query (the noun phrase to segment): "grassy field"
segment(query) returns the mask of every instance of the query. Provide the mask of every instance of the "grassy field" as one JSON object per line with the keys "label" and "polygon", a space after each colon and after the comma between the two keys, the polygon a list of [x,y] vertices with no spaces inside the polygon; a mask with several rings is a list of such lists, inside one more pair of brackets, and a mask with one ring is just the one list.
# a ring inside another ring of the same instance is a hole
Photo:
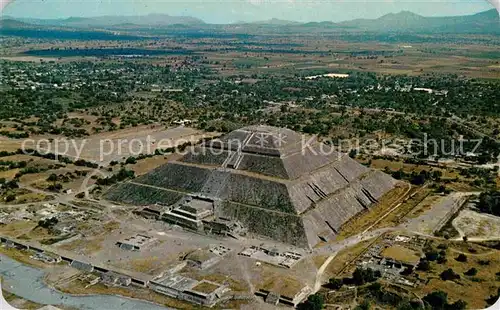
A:
{"label": "grassy field", "polygon": [[104,240],[104,236],[100,236],[90,239],[80,239],[69,242],[59,246],[59,248],[64,250],[71,251],[75,251],[77,250],[82,253],[87,255],[91,255],[101,250],[102,248],[102,243]]}
{"label": "grassy field", "polygon": [[[449,247],[446,251],[447,262],[443,264],[431,263],[431,272],[418,272],[419,276],[429,281],[424,285],[414,290],[418,295],[423,296],[438,289],[446,292],[452,302],[461,299],[467,302],[469,309],[480,309],[485,308],[486,304],[485,299],[497,292],[498,282],[498,278],[495,274],[500,271],[500,251],[483,248],[461,242],[463,244],[455,243],[449,243]],[[460,279],[453,281],[444,281],[439,278],[440,273],[450,268],[460,275]],[[464,249],[466,247],[467,262],[460,262],[455,259]],[[474,276],[467,276],[463,274],[471,268],[476,268],[479,272]],[[479,261],[489,261],[488,265],[481,265]],[[469,253],[469,248],[472,248],[479,253]]]}
{"label": "grassy field", "polygon": [[0,246],[0,253],[5,255],[17,261],[27,265],[32,266],[43,269],[48,267],[50,265],[47,265],[40,261],[31,259],[30,257],[32,253],[26,251]]}
{"label": "grassy field", "polygon": [[394,245],[387,248],[382,251],[381,255],[385,257],[409,263],[415,263],[419,261],[421,253],[416,252],[413,250],[398,245]]}
{"label": "grassy field", "polygon": [[14,179],[15,175],[21,170],[18,168],[14,169],[4,171],[0,171],[0,178],[4,178],[9,181],[13,179]]}
{"label": "grassy field", "polygon": [[[500,268],[500,251],[468,242],[428,239],[425,252],[431,249],[438,251],[444,250],[446,257],[446,261],[440,264],[435,261],[430,262],[432,268],[428,271],[415,271],[411,277],[419,276],[420,283],[416,288],[407,287],[401,292],[402,296],[417,297],[421,298],[429,293],[441,290],[448,294],[448,301],[452,303],[460,299],[468,303],[467,309],[481,309],[486,307],[486,299],[497,293]],[[329,265],[325,272],[325,278],[340,277],[350,277],[356,266],[351,263],[358,257],[363,254],[366,249],[377,242],[377,240],[366,241],[348,249],[341,251]],[[393,245],[381,251],[383,256],[410,262],[415,262],[419,260],[421,252],[397,245]],[[460,279],[452,281],[443,281],[440,277],[441,273],[450,268],[459,275]],[[464,275],[471,268],[477,268],[477,275]],[[465,254],[467,258],[466,262],[461,262],[456,259],[460,254]],[[347,302],[352,299],[346,297],[339,300]]]}
{"label": "grassy field", "polygon": [[359,243],[354,246],[344,250],[337,254],[333,260],[330,263],[325,270],[325,276],[331,277],[340,276],[341,274],[348,273],[352,267],[352,265],[348,265],[361,254],[372,244],[373,244],[374,240],[368,240]]}
{"label": "grassy field", "polygon": [[166,164],[169,160],[167,156],[154,156],[156,157],[147,158],[139,161],[135,164],[131,165],[127,165],[127,169],[134,171],[136,176],[142,175],[156,168],[161,165]]}
{"label": "grassy field", "polygon": [[28,233],[34,228],[37,226],[37,223],[29,221],[15,221],[4,225],[0,225],[0,233],[3,235],[13,237],[17,237],[26,233]]}
{"label": "grassy field", "polygon": [[410,198],[402,203],[399,208],[389,215],[385,221],[384,219],[383,227],[387,227],[392,226],[399,224],[405,219],[415,217],[414,213],[420,214],[418,210],[422,202],[432,191],[432,190],[427,187],[422,187],[420,188],[416,188],[411,194],[411,198]]}
{"label": "grassy field", "polygon": [[414,203],[423,198],[420,202],[416,204],[412,210],[406,215],[406,217],[411,218],[415,218],[432,208],[433,204],[437,202],[442,196],[440,195],[432,195],[430,189],[425,189],[427,190],[423,191],[416,196],[413,202]]}
{"label": "grassy field", "polygon": [[13,152],[16,151],[22,147],[22,140],[18,140],[10,139],[4,137],[0,137],[0,150],[9,152]]}
{"label": "grassy field", "polygon": [[[357,234],[368,228],[379,220],[381,216],[385,214],[393,208],[398,203],[404,199],[405,193],[408,193],[408,185],[404,184],[399,184],[396,188],[384,195],[375,206],[371,208],[366,212],[361,213],[354,217],[342,226],[336,240],[338,241]],[[386,223],[390,222],[392,217],[389,215],[388,217],[376,225],[373,229],[381,227],[385,227]]]}

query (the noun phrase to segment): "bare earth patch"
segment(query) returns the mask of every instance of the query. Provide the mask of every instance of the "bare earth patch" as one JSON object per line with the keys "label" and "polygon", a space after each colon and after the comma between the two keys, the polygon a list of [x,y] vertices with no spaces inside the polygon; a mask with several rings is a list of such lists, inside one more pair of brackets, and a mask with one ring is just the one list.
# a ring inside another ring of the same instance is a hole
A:
{"label": "bare earth patch", "polygon": [[480,238],[489,239],[500,238],[500,218],[490,215],[486,214],[482,214],[471,210],[464,210],[460,212],[457,218],[454,219],[452,224],[462,236],[466,236],[470,238]]}

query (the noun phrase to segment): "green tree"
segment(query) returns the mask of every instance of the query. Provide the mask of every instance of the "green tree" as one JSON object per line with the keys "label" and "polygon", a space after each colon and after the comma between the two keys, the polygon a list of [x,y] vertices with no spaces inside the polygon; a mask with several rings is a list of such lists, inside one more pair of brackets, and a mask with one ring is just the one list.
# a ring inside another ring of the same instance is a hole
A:
{"label": "green tree", "polygon": [[477,274],[478,270],[476,268],[472,268],[468,270],[464,273],[464,274],[468,276],[475,276]]}
{"label": "green tree", "polygon": [[467,309],[467,304],[466,302],[462,300],[458,300],[452,304],[448,304],[446,308],[449,310],[463,310]]}
{"label": "green tree", "polygon": [[329,280],[329,285],[332,289],[336,289],[336,290],[340,289],[343,285],[343,280],[341,279],[336,278],[332,278],[330,279]]}
{"label": "green tree", "polygon": [[447,305],[448,294],[442,291],[437,291],[428,294],[424,296],[423,301],[431,307],[431,309],[436,310],[444,310]]}
{"label": "green tree", "polygon": [[353,309],[357,310],[369,310],[371,309],[371,305],[369,301],[365,299],[366,300],[362,300],[364,301]]}
{"label": "green tree", "polygon": [[47,179],[48,182],[56,182],[58,178],[56,174],[52,173],[52,175],[51,173]]}
{"label": "green tree", "polygon": [[324,303],[324,297],[318,294],[314,294],[309,296],[307,300],[303,303],[299,305],[298,309],[303,310],[319,310],[323,309]]}
{"label": "green tree", "polygon": [[463,262],[467,262],[467,256],[464,254],[460,254],[456,257],[456,261]]}
{"label": "green tree", "polygon": [[426,260],[421,260],[417,266],[417,270],[422,271],[429,271],[430,269],[430,263]]}
{"label": "green tree", "polygon": [[454,272],[453,269],[450,268],[444,271],[440,274],[440,278],[444,281],[452,281],[458,279],[460,279],[460,275]]}

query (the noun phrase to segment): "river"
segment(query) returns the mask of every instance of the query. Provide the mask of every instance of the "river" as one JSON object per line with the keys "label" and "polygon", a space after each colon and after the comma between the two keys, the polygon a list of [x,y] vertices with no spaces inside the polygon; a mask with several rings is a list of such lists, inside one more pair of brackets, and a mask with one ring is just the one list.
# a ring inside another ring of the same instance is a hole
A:
{"label": "river", "polygon": [[0,275],[3,279],[2,285],[3,289],[23,298],[40,304],[61,305],[68,306],[83,310],[164,310],[168,308],[143,301],[110,295],[75,296],[62,293],[49,287],[43,282],[44,272],[43,270],[28,266],[14,260],[4,255],[0,254]]}

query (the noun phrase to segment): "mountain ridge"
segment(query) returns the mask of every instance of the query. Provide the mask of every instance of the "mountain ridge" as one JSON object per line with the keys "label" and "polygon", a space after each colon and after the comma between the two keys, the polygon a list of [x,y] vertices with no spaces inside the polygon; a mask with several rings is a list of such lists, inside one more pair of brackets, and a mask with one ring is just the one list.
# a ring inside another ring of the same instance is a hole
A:
{"label": "mountain ridge", "polygon": [[355,19],[336,23],[328,21],[298,22],[274,18],[267,20],[252,22],[241,22],[230,24],[209,24],[198,18],[187,16],[173,16],[166,14],[151,14],[143,16],[111,16],[89,17],[71,17],[63,19],[45,19],[15,18],[8,16],[3,16],[0,20],[11,20],[24,23],[23,28],[30,24],[36,27],[45,26],[80,28],[111,28],[125,25],[129,28],[140,27],[168,27],[174,25],[183,25],[202,28],[207,27],[228,26],[232,25],[246,27],[272,27],[276,29],[342,29],[348,31],[387,32],[437,32],[484,33],[500,33],[499,13],[495,9],[489,10],[470,15],[435,17],[427,17],[408,11],[401,11],[397,13],[389,13],[375,19]]}
{"label": "mountain ridge", "polygon": [[72,27],[101,27],[118,25],[123,24],[134,24],[140,26],[164,26],[176,24],[197,25],[205,24],[204,20],[189,16],[173,16],[166,14],[153,13],[146,15],[120,16],[108,16],[86,17],[71,17],[63,19],[45,19],[23,18],[18,18],[7,16],[2,17],[2,19],[10,19],[35,25],[63,26]]}

